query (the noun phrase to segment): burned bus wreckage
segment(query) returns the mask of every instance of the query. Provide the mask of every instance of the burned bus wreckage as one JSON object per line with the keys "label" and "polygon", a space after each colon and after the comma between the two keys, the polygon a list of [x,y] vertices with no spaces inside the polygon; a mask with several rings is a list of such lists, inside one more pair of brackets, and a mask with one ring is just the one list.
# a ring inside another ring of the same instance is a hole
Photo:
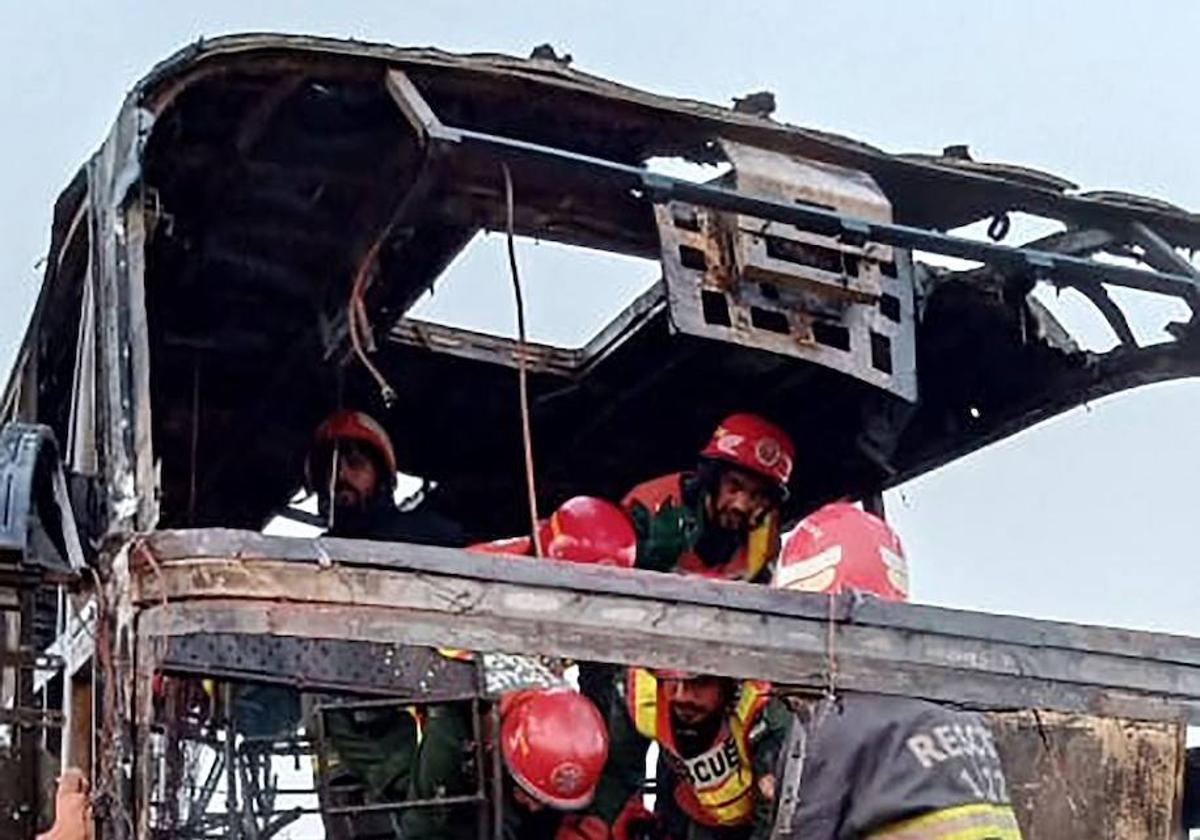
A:
{"label": "burned bus wreckage", "polygon": [[[1198,308],[1200,274],[1180,252],[1200,246],[1200,217],[1152,198],[1080,191],[1070,182],[1026,168],[974,161],[960,148],[939,156],[889,154],[847,138],[781,124],[762,114],[653,95],[581,73],[554,57],[469,56],[304,37],[247,35],[197,43],[157,66],[130,94],[109,137],[58,200],[41,295],[2,402],[0,560],[0,836],[30,837],[50,823],[55,775],[73,765],[89,778],[101,838],[336,837],[337,815],[447,806],[446,799],[385,802],[320,795],[327,710],[460,703],[471,709],[476,789],[450,803],[476,811],[471,837],[502,836],[498,759],[489,739],[505,657],[447,658],[435,647],[666,668],[770,681],[779,694],[817,689],[913,696],[987,712],[995,727],[1024,837],[1176,838],[1187,809],[1185,727],[1200,720],[1200,639],[788,592],[663,574],[524,561],[423,545],[263,535],[300,489],[312,429],[337,406],[364,407],[389,428],[403,471],[426,478],[426,497],[479,541],[530,530],[517,369],[526,371],[538,502],[545,510],[578,493],[617,499],[637,482],[687,463],[720,417],[744,409],[774,419],[799,445],[784,522],[842,497],[876,508],[884,490],[1085,401],[1147,383],[1200,374],[1196,318],[1170,325],[1171,341],[1140,346],[1113,289],[1136,289]],[[482,230],[504,232],[657,261],[662,277],[582,348],[526,343],[412,319],[405,313]],[[1033,293],[1045,284],[1078,291],[1103,315],[1117,343],[1108,353],[1084,351]],[[1003,242],[1017,212],[1059,223],[1058,232],[1019,246]],[[658,157],[718,166],[705,183],[667,176],[645,165]],[[950,232],[984,221],[989,239]],[[928,254],[971,262],[956,269]]]}

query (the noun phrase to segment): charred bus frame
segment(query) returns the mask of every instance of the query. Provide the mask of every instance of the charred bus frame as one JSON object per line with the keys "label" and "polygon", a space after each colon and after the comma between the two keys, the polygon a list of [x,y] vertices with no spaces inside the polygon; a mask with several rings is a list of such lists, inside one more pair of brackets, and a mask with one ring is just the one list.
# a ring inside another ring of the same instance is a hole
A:
{"label": "charred bus frame", "polygon": [[[1095,793],[1065,815],[1053,803],[1024,801],[1033,836],[1056,836],[1073,824],[1130,837],[1169,837],[1182,807],[1183,729],[1200,699],[1200,640],[906,606],[836,602],[739,586],[552,567],[414,546],[268,538],[254,533],[296,487],[307,433],[340,387],[362,403],[376,398],[349,352],[348,280],[377,254],[362,302],[377,327],[375,359],[401,391],[431,395],[436,381],[459,386],[403,416],[402,461],[439,481],[443,501],[480,537],[521,529],[520,470],[512,468],[517,405],[502,384],[521,355],[530,363],[545,501],[586,490],[615,496],[635,479],[684,462],[696,434],[735,402],[778,416],[797,438],[825,440],[789,503],[791,517],[836,495],[863,498],[1085,400],[1151,381],[1195,375],[1199,358],[1193,320],[1172,326],[1173,342],[1141,348],[1110,289],[1122,286],[1177,298],[1194,312],[1199,273],[1177,250],[1200,246],[1200,218],[1149,198],[1078,192],[1056,176],[950,156],[888,155],[861,143],[711,106],[654,96],[582,74],[554,60],[473,56],[283,36],[241,36],[197,44],[156,68],[131,94],[108,140],[59,200],[43,290],[2,404],[7,430],[6,608],[3,703],[13,737],[5,757],[27,787],[13,811],[23,831],[35,824],[38,755],[90,766],[102,803],[104,837],[155,836],[155,674],[205,674],[430,701],[457,679],[479,694],[475,669],[348,676],[344,664],[388,644],[416,663],[425,644],[683,667],[811,687],[829,681],[835,639],[838,687],[927,697],[1017,715],[1009,719],[1019,778],[1069,766]],[[479,230],[511,226],[519,233],[657,259],[665,276],[584,349],[535,346],[406,319],[403,314]],[[1083,352],[1030,292],[1041,281],[1077,289],[1098,307],[1119,342],[1110,353]],[[999,239],[1018,210],[1065,222],[1067,230],[1018,248],[945,233],[985,218]],[[733,165],[713,184],[653,174],[644,161],[670,155]],[[915,263],[914,249],[982,263],[964,272]],[[233,667],[225,654],[256,638],[280,642]],[[305,645],[321,647],[325,671],[287,667]],[[692,411],[659,418],[655,400],[691,395]],[[511,217],[504,210],[501,163],[510,167],[516,199]],[[465,444],[457,449],[420,445],[443,428]],[[494,405],[465,405],[461,392],[494,391]],[[1072,743],[1113,761],[1087,769]],[[827,397],[819,408],[797,411],[803,393]],[[1144,268],[1092,258],[1100,253],[1139,260]],[[268,429],[270,440],[248,453],[242,443]],[[1141,759],[1120,750],[1122,736],[1143,746]],[[251,831],[231,813],[226,832]],[[66,723],[61,739],[43,724]]]}

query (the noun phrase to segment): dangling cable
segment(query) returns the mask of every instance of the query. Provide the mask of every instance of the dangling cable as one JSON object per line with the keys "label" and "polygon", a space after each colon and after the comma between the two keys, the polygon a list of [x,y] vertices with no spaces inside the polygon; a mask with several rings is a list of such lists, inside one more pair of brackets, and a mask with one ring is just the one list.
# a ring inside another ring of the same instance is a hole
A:
{"label": "dangling cable", "polygon": [[384,402],[389,408],[396,403],[399,395],[369,358],[364,347],[362,335],[370,335],[371,327],[364,300],[364,295],[369,284],[368,279],[383,244],[393,225],[389,224],[382,231],[365,255],[353,280],[347,309],[348,329],[353,349],[361,362],[377,383]]}
{"label": "dangling cable", "polygon": [[514,193],[511,173],[507,164],[501,164],[505,184],[507,248],[511,276],[515,294],[518,334],[517,361],[520,410],[521,414],[527,488],[532,540],[535,556],[543,557],[543,550],[540,535],[537,501],[527,378],[526,330],[523,297],[515,251],[514,218]]}

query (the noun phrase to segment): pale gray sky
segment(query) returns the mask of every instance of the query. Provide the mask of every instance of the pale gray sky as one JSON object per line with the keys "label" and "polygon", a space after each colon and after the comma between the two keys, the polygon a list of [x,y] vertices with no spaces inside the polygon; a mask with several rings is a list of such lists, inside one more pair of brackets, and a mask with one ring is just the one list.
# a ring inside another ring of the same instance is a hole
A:
{"label": "pale gray sky", "polygon": [[[304,32],[460,50],[491,50],[523,54],[545,40],[573,54],[577,67],[651,90],[719,102],[762,87],[775,91],[783,121],[849,134],[890,151],[935,151],[950,143],[969,143],[976,157],[1022,163],[1064,175],[1083,186],[1152,194],[1200,210],[1195,54],[1200,5],[1193,2],[878,2],[713,4],[670,2],[417,3],[408,2],[24,2],[0,0],[0,336],[0,355],[7,368],[37,290],[53,199],[104,136],[127,88],[155,62],[197,37],[252,30]],[[925,602],[1197,634],[1194,476],[1200,475],[1200,445],[1196,431],[1200,386],[1181,382],[1135,391],[1080,409],[914,482],[889,498],[890,511],[909,548],[916,596]],[[587,335],[633,290],[652,279],[645,266],[609,264],[564,282],[553,248],[526,246],[530,305],[536,335],[567,340]],[[504,329],[511,317],[501,264],[489,270],[487,249],[467,255],[462,288],[448,288],[427,311],[461,322]],[[1139,334],[1155,336],[1175,310],[1136,300]],[[1064,298],[1064,313],[1099,347],[1107,340],[1090,315]]]}

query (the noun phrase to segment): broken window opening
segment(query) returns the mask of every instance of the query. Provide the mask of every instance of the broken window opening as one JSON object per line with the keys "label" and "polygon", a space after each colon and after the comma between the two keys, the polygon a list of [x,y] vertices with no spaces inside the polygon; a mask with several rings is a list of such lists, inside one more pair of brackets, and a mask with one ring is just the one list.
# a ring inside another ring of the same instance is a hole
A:
{"label": "broken window opening", "polygon": [[891,341],[888,336],[872,331],[870,334],[872,366],[881,372],[889,375],[893,372]]}
{"label": "broken window opening", "polygon": [[715,163],[701,163],[680,157],[652,157],[645,160],[643,164],[648,171],[657,174],[703,184],[718,180],[732,171],[732,165],[726,161]]}
{"label": "broken window opening", "polygon": [[[1014,247],[1024,247],[1037,240],[1065,230],[1066,226],[1061,222],[1022,212],[1008,212],[1009,229],[1001,244]],[[924,251],[913,251],[913,257],[916,261],[957,271],[967,271],[982,267],[985,263]],[[948,235],[989,243],[995,242],[987,233],[992,223],[992,216],[948,231]]]}
{"label": "broken window opening", "polygon": [[[319,536],[325,531],[325,527],[317,522],[319,515],[317,494],[301,487],[290,499],[285,510],[278,513],[269,520],[261,532],[267,535],[312,538]],[[392,498],[397,508],[404,511],[412,510],[419,506],[427,494],[437,488],[437,483],[418,476],[397,472]]]}
{"label": "broken window opening", "polygon": [[814,339],[819,343],[832,348],[844,351],[850,351],[850,331],[842,325],[821,321],[814,321],[811,326]]}
{"label": "broken window opening", "polygon": [[706,323],[718,326],[728,327],[732,325],[728,299],[725,293],[719,291],[704,289],[701,293],[703,316]]}
{"label": "broken window opening", "polygon": [[[1101,310],[1083,292],[1071,287],[1059,287],[1047,282],[1039,282],[1030,295],[1057,320],[1081,349],[1091,352],[1104,353],[1116,349],[1121,343],[1117,332]],[[1186,302],[1177,297],[1123,287],[1103,286],[1113,304],[1123,316],[1138,346],[1143,348],[1176,340],[1169,330],[1170,324],[1187,322],[1192,314]],[[1115,260],[1120,259],[1102,254],[1098,259]]]}
{"label": "broken window opening", "polygon": [[1009,221],[1009,227],[1005,236],[1000,240],[993,239],[988,233],[993,223],[993,216],[947,231],[951,235],[983,242],[995,242],[1014,247],[1024,247],[1035,241],[1066,230],[1066,225],[1060,221],[1018,211],[1010,211],[1005,214]]}
{"label": "broken window opening", "polygon": [[680,263],[686,268],[697,271],[703,272],[707,271],[708,267],[707,258],[703,250],[687,245],[679,245],[679,251]]}
{"label": "broken window opening", "polygon": [[[524,294],[528,337],[533,342],[569,348],[581,347],[658,280],[661,273],[657,261],[520,236],[516,236],[516,250]],[[516,337],[516,315],[504,234],[480,233],[474,238],[407,315],[415,319],[507,338]]]}
{"label": "broken window opening", "polygon": [[901,303],[899,298],[889,293],[885,293],[880,296],[879,307],[880,311],[883,316],[894,323],[899,323],[901,319]]}
{"label": "broken window opening", "polygon": [[1103,314],[1078,289],[1057,287],[1047,282],[1038,282],[1029,297],[1045,308],[1049,313],[1066,331],[1081,350],[1098,353],[1109,352],[1121,343]]}
{"label": "broken window opening", "polygon": [[752,325],[757,329],[786,335],[790,333],[790,323],[786,313],[752,305],[750,309]]}

